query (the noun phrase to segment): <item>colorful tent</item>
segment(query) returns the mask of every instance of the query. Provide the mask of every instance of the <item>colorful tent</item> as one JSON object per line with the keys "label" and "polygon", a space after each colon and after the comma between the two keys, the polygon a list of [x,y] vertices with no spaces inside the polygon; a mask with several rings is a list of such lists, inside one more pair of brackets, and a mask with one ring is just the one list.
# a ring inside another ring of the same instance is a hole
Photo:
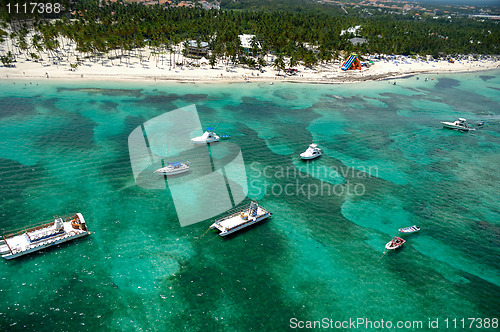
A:
{"label": "colorful tent", "polygon": [[357,54],[354,54],[354,53],[350,55],[346,61],[342,64],[341,69],[345,71],[346,70],[361,70],[361,64],[358,58]]}

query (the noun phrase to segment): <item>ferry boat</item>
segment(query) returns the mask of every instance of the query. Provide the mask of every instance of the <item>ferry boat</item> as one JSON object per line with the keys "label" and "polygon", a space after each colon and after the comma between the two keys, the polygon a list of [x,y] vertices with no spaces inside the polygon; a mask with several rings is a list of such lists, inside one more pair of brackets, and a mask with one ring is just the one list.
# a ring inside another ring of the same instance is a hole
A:
{"label": "ferry boat", "polygon": [[445,128],[452,129],[456,130],[467,131],[471,130],[471,127],[468,126],[467,121],[465,118],[459,118],[459,119],[453,122],[441,122]]}
{"label": "ferry boat", "polygon": [[85,221],[81,213],[74,214],[76,215],[64,217],[56,217],[54,221],[43,223],[37,226],[26,229],[12,234],[4,235],[0,241],[0,253],[2,257],[8,260],[22,256],[36,251],[85,236],[90,234],[86,226]]}
{"label": "ferry boat", "polygon": [[407,241],[399,237],[395,236],[392,240],[385,245],[385,248],[389,250],[394,250],[399,248]]}
{"label": "ferry boat", "polygon": [[220,139],[220,137],[214,133],[214,128],[210,127],[206,129],[206,130],[202,136],[199,136],[191,139],[192,142],[196,144],[205,144],[209,143],[218,142]]}
{"label": "ferry boat", "polygon": [[321,151],[322,150],[318,148],[317,144],[313,144],[315,143],[309,145],[308,149],[304,152],[300,154],[301,159],[306,160],[308,160],[316,158],[322,155]]}
{"label": "ferry boat", "polygon": [[158,173],[162,175],[175,175],[184,173],[189,171],[189,162],[184,162],[176,161],[178,162],[168,163],[167,162],[167,166],[158,169],[153,172],[154,173]]}
{"label": "ferry boat", "polygon": [[217,220],[210,226],[210,229],[217,229],[220,231],[219,235],[223,237],[245,228],[265,219],[273,215],[262,207],[256,202],[252,201],[249,206],[227,216]]}

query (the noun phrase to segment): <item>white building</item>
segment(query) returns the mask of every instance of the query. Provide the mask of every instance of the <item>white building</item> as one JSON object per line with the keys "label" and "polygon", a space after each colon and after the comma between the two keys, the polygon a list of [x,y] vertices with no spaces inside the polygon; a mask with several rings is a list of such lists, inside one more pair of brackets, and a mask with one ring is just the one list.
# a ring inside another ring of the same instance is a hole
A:
{"label": "white building", "polygon": [[[254,35],[247,34],[243,34],[238,36],[240,40],[241,46],[244,50],[245,53],[249,53],[251,51],[252,47],[252,39],[256,36]],[[261,50],[261,46],[260,42],[257,41],[257,48]]]}

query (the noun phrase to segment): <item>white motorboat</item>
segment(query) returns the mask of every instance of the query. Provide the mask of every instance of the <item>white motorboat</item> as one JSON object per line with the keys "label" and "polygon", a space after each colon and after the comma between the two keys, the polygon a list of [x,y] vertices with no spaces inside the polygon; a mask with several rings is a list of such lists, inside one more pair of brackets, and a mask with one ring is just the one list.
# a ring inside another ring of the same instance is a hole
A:
{"label": "white motorboat", "polygon": [[227,235],[235,232],[254,224],[267,218],[271,216],[272,214],[259,205],[257,202],[252,201],[249,206],[235,211],[228,216],[222,218],[215,221],[210,227],[210,229],[217,229],[220,231],[219,235],[223,237]]}
{"label": "white motorboat", "polygon": [[184,162],[176,161],[178,162],[168,163],[167,162],[167,166],[158,169],[153,172],[154,173],[158,173],[162,175],[175,175],[187,172],[189,171],[189,162]]}
{"label": "white motorboat", "polygon": [[399,232],[404,233],[412,233],[420,231],[420,227],[416,225],[415,225],[407,227],[398,229]]}
{"label": "white motorboat", "polygon": [[468,131],[472,128],[468,126],[467,121],[467,120],[463,118],[459,118],[459,119],[453,122],[441,122],[445,128],[453,129],[455,130]]}
{"label": "white motorboat", "polygon": [[322,150],[317,147],[317,144],[312,143],[314,144],[309,145],[308,149],[304,152],[300,154],[301,159],[308,160],[316,158],[322,155],[321,151]]}
{"label": "white motorboat", "polygon": [[85,221],[81,213],[76,213],[75,215],[63,217],[56,217],[54,221],[41,223],[41,224],[10,234],[4,235],[0,241],[0,253],[4,259],[10,260],[36,251],[85,236],[90,234],[86,226]]}
{"label": "white motorboat", "polygon": [[221,138],[214,132],[214,128],[210,127],[209,126],[202,136],[199,136],[191,139],[192,142],[196,144],[205,144],[209,143],[218,142]]}
{"label": "white motorboat", "polygon": [[394,250],[399,248],[407,241],[399,237],[395,236],[392,240],[385,245],[385,248],[389,250]]}

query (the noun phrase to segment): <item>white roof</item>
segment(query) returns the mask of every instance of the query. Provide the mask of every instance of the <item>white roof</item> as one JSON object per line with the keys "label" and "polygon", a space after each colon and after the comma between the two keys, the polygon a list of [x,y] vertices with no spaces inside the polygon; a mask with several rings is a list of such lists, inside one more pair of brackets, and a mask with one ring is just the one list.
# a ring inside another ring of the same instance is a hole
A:
{"label": "white roof", "polygon": [[356,25],[358,26],[348,28],[347,30],[342,30],[340,34],[341,36],[345,34],[347,31],[347,33],[351,33],[355,35],[357,34],[357,32],[361,27],[361,25]]}
{"label": "white roof", "polygon": [[[240,38],[241,46],[244,48],[252,48],[252,46],[251,42],[253,38],[256,35],[245,34],[244,34],[237,36]],[[258,48],[261,48],[261,46],[260,42],[257,42],[258,46]]]}

